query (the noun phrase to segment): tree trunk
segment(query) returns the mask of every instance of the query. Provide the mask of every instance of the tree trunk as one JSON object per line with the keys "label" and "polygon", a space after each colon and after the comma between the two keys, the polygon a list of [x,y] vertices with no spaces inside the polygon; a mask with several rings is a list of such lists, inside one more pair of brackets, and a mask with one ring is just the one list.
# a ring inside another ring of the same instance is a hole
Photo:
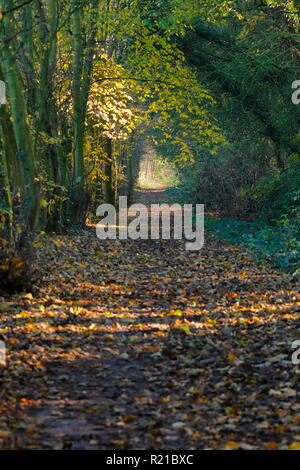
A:
{"label": "tree trunk", "polygon": [[[35,155],[33,149],[32,137],[31,136],[22,81],[13,52],[11,43],[2,49],[2,62],[4,75],[7,86],[13,122],[13,126],[17,148],[22,164],[23,177],[24,185],[22,189],[23,208],[25,216],[25,222],[29,231],[33,231],[37,227],[40,206],[38,182],[36,168]],[[3,23],[4,29],[7,37],[12,37],[14,33],[11,21],[4,15]],[[4,6],[9,8],[9,2],[5,1]]]}
{"label": "tree trunk", "polygon": [[104,199],[105,203],[114,205],[115,201],[113,185],[113,171],[112,148],[112,141],[110,138],[106,138],[104,147],[106,154],[106,159],[104,162],[104,173],[105,179],[103,183],[103,187]]}

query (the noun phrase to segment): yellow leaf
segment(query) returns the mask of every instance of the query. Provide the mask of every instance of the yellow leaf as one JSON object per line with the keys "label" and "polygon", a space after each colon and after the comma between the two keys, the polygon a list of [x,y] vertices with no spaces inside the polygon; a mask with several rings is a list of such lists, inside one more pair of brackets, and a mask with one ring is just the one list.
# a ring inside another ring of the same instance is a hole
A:
{"label": "yellow leaf", "polygon": [[176,310],[172,311],[174,310],[170,311],[171,312],[167,315],[170,316],[182,316],[183,314],[181,310],[177,309]]}
{"label": "yellow leaf", "polygon": [[24,311],[21,311],[19,315],[21,318],[30,317],[32,316],[32,313]]}
{"label": "yellow leaf", "polygon": [[138,336],[133,336],[129,337],[129,342],[134,342],[138,341],[139,337],[138,339]]}
{"label": "yellow leaf", "polygon": [[189,326],[180,326],[179,328],[187,334],[191,334],[191,332]]}
{"label": "yellow leaf", "polygon": [[43,243],[39,242],[34,242],[33,245],[34,248],[39,248],[43,247]]}
{"label": "yellow leaf", "polygon": [[295,442],[291,444],[288,447],[289,450],[300,450],[300,442]]}
{"label": "yellow leaf", "polygon": [[161,402],[166,403],[170,401],[172,399],[169,397],[161,397],[160,400]]}
{"label": "yellow leaf", "polygon": [[228,441],[225,445],[224,447],[228,449],[230,449],[234,450],[239,448],[239,445],[234,441]]}

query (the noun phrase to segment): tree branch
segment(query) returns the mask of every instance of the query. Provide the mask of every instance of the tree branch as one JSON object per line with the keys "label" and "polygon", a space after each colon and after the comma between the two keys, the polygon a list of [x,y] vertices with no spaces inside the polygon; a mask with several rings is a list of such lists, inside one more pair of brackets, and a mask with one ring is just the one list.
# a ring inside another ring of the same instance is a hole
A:
{"label": "tree branch", "polygon": [[34,0],[27,0],[24,2],[23,3],[11,8],[11,9],[0,12],[2,16],[2,17],[6,15],[24,7],[25,6],[29,5]]}

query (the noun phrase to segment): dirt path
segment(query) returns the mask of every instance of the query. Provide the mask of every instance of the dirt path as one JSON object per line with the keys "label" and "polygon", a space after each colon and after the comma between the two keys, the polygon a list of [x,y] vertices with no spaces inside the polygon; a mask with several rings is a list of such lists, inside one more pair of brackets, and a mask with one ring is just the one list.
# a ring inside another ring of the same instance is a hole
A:
{"label": "dirt path", "polygon": [[145,188],[136,189],[133,196],[133,199],[138,202],[149,206],[149,205],[153,204],[170,203],[170,195],[169,195],[166,187],[164,186],[159,186],[153,189],[143,189]]}
{"label": "dirt path", "polygon": [[[192,449],[214,448],[273,449],[300,446],[299,368],[291,363],[291,343],[299,338],[299,292],[295,281],[266,267],[258,267],[242,249],[206,239],[205,247],[199,252],[186,252],[182,242],[166,241],[98,241],[93,230],[74,236],[41,238],[40,255],[41,280],[32,295],[19,295],[0,299],[1,322],[7,348],[7,367],[0,370],[1,395],[0,442],[5,449]],[[155,194],[144,191],[138,197],[140,202],[162,201],[166,194],[162,191]]]}

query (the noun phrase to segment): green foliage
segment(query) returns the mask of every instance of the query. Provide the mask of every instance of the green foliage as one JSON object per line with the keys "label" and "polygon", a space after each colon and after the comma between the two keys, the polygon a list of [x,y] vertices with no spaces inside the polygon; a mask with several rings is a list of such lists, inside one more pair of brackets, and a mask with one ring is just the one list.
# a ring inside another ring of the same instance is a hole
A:
{"label": "green foliage", "polygon": [[[275,253],[278,247],[281,262],[293,265],[298,263],[293,261],[293,241],[299,239],[299,197],[300,185],[299,108],[291,102],[292,83],[297,77],[299,59],[297,39],[299,32],[299,15],[293,2],[274,2],[270,1],[256,2],[250,0],[246,2],[232,2],[226,6],[225,11],[233,11],[234,15],[211,19],[196,14],[190,18],[191,26],[177,42],[181,48],[188,63],[194,67],[198,74],[198,79],[207,89],[217,103],[212,112],[229,145],[217,147],[216,155],[212,157],[204,147],[197,149],[193,164],[189,168],[179,169],[181,185],[179,189],[185,200],[205,203],[208,210],[215,211],[232,219],[258,220],[263,224],[270,224],[271,228],[260,228],[254,237],[254,244],[267,250],[269,243],[264,241],[269,231],[275,231],[274,248],[270,242],[270,250]],[[284,262],[285,249],[288,256]],[[168,150],[160,148],[167,154]]]}
{"label": "green foliage", "polygon": [[264,179],[255,188],[252,194],[248,194],[257,204],[264,217],[268,220],[274,223],[278,222],[281,226],[290,223],[300,226],[300,171],[297,165],[291,165],[291,167],[282,173],[277,175],[270,179]]}
{"label": "green foliage", "polygon": [[298,272],[300,260],[300,238],[299,227],[288,223],[283,226],[269,226],[262,223],[254,222],[237,221],[232,219],[222,218],[207,217],[205,223],[209,233],[212,237],[245,246],[254,251],[259,260],[269,260],[280,269],[294,273]]}

